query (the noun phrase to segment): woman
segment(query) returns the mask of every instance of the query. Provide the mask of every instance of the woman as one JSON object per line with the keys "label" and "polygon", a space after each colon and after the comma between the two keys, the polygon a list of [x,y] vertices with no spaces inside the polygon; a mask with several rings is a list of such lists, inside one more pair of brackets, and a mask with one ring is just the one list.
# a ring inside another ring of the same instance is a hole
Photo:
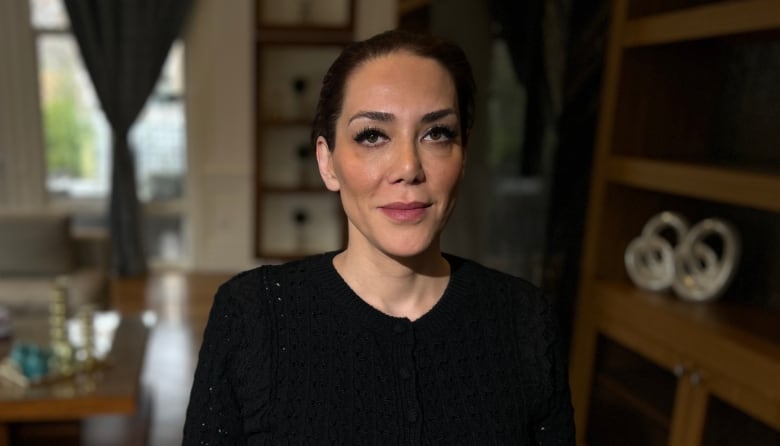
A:
{"label": "woman", "polygon": [[235,276],[218,290],[203,340],[184,431],[184,444],[466,444],[573,445],[573,429],[565,365],[558,351],[558,338],[549,304],[531,284],[440,251],[439,236],[454,206],[457,187],[463,173],[466,147],[473,114],[474,82],[463,52],[452,44],[400,31],[390,31],[347,47],[325,75],[312,133],[321,176],[327,188],[339,193],[348,221],[348,243],[346,249],[276,266],[266,266]]}

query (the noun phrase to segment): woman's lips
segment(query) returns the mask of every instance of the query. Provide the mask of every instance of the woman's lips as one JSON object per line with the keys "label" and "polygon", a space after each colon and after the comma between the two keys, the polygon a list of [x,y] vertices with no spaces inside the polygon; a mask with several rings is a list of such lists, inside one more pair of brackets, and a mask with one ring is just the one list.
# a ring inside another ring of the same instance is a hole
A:
{"label": "woman's lips", "polygon": [[388,217],[392,220],[400,222],[412,222],[419,221],[427,211],[427,210],[432,204],[419,202],[411,202],[407,203],[399,202],[382,205],[379,209]]}

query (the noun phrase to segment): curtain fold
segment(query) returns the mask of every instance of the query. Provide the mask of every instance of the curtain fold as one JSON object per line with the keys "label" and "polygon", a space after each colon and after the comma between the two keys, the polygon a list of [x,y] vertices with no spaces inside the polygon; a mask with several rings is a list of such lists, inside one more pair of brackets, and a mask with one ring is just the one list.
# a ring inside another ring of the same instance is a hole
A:
{"label": "curtain fold", "polygon": [[568,30],[567,59],[555,157],[552,167],[550,199],[547,220],[547,239],[545,243],[545,290],[555,298],[567,351],[572,333],[578,288],[581,252],[589,190],[601,87],[601,82],[606,50],[610,7],[610,2],[606,0],[597,0],[586,2],[573,2]]}
{"label": "curtain fold", "polygon": [[492,0],[493,19],[500,25],[498,35],[506,41],[517,77],[527,90],[527,105],[521,169],[522,175],[542,175],[549,184],[549,195],[546,207],[542,286],[555,305],[563,332],[564,348],[569,349],[579,274],[579,265],[591,170],[609,16],[609,1],[543,0]]}
{"label": "curtain fold", "polygon": [[171,46],[182,26],[191,4],[191,0],[65,0],[65,4],[82,57],[112,131],[113,151],[109,221],[112,249],[113,271],[118,276],[131,276],[144,274],[147,269],[142,236],[142,218],[136,190],[136,175],[133,152],[128,140],[128,133],[154,87]]}
{"label": "curtain fold", "polygon": [[524,176],[533,176],[541,174],[543,142],[549,114],[549,87],[545,75],[543,21],[545,4],[546,0],[529,0],[525,1],[507,0],[493,0],[491,4],[493,17],[498,26],[498,37],[502,38],[506,43],[517,78],[525,86],[527,98],[523,143],[521,154],[520,173]]}

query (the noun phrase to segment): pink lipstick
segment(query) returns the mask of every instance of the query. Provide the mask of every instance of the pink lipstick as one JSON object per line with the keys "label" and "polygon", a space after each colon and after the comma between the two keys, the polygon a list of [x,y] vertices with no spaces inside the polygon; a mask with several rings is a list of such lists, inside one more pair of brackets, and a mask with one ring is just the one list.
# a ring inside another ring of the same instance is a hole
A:
{"label": "pink lipstick", "polygon": [[384,205],[379,208],[384,214],[392,220],[400,222],[415,222],[420,220],[432,204],[419,202],[410,202],[406,203],[402,202],[396,202]]}

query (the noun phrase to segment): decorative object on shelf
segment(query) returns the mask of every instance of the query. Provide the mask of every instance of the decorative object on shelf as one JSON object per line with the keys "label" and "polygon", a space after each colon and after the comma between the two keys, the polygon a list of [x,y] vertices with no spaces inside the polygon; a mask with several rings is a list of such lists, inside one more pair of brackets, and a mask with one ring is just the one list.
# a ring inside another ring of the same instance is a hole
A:
{"label": "decorative object on shelf", "polygon": [[90,305],[86,305],[80,308],[79,318],[83,343],[79,352],[79,359],[81,360],[85,368],[91,368],[96,364],[95,351],[95,337],[94,314],[94,308]]}
{"label": "decorative object on shelf", "polygon": [[52,350],[48,347],[30,343],[15,343],[9,355],[0,362],[0,379],[22,387],[41,386],[78,378],[78,385],[87,385],[83,388],[89,388],[90,373],[103,369],[110,365],[107,361],[95,358],[91,361],[74,361],[71,368],[66,372],[59,371],[51,366],[57,364]]}
{"label": "decorative object on shelf", "polygon": [[[675,251],[675,268],[677,272],[673,286],[674,291],[680,298],[691,301],[707,301],[719,297],[732,280],[738,263],[741,251],[741,243],[736,229],[729,223],[721,219],[713,218],[708,218],[693,226],[687,235],[677,247]],[[705,242],[714,236],[720,241],[721,251],[720,257],[714,248]]]}
{"label": "decorative object on shelf", "polygon": [[54,372],[67,375],[73,373],[74,361],[74,350],[68,339],[66,323],[67,319],[67,304],[68,300],[66,278],[60,277],[56,279],[52,291],[49,312],[50,345],[52,353],[49,366]]}
{"label": "decorative object on shelf", "polygon": [[293,219],[295,224],[296,230],[296,249],[299,251],[305,251],[308,245],[308,241],[306,239],[306,224],[309,219],[309,215],[306,209],[302,208],[297,208],[293,213]]}
{"label": "decorative object on shelf", "polygon": [[304,142],[297,146],[297,152],[296,152],[299,163],[298,162],[299,185],[303,187],[315,187],[320,185],[319,181],[320,181],[318,170],[313,155],[313,150],[308,143]]}
{"label": "decorative object on shelf", "polygon": [[[684,300],[701,302],[711,300],[721,296],[732,279],[739,260],[741,245],[737,230],[729,223],[719,218],[710,218],[703,220],[689,229],[686,219],[676,213],[665,211],[653,216],[644,226],[641,235],[630,242],[625,252],[624,259],[627,272],[631,280],[640,288],[652,291],[664,291],[672,288],[676,295]],[[668,228],[672,229],[676,239],[674,243],[661,235]],[[714,238],[719,239],[716,248],[707,243]]]}
{"label": "decorative object on shelf", "polygon": [[[352,0],[256,0],[256,30],[254,45],[255,93],[254,103],[257,120],[255,154],[258,161],[255,171],[254,254],[259,259],[288,260],[316,252],[339,249],[345,242],[345,218],[337,204],[338,198],[324,187],[316,161],[314,148],[309,140],[310,125],[316,108],[318,87],[329,67],[344,47],[354,41],[356,34],[356,2]],[[303,221],[296,222],[295,213],[305,207]]]}
{"label": "decorative object on shelf", "polygon": [[[96,317],[94,307],[88,304],[79,308],[77,320],[68,320],[67,310],[68,306],[67,277],[63,276],[57,278],[51,292],[48,323],[49,333],[49,345],[45,346],[30,342],[15,342],[9,355],[0,362],[0,378],[22,387],[37,386],[80,377],[87,377],[80,380],[80,384],[90,385],[88,373],[107,367],[108,363],[103,359],[110,346],[117,323],[109,323],[111,333],[103,333],[100,341],[109,343],[108,347],[96,348],[97,340],[95,326]],[[73,325],[78,325],[78,339],[72,341],[74,332]],[[101,314],[102,325],[106,325],[105,317],[112,318],[110,313]]]}
{"label": "decorative object on shelf", "polygon": [[17,365],[18,369],[24,377],[33,380],[41,379],[49,373],[49,365],[52,355],[52,351],[47,348],[33,344],[21,343],[16,343],[13,347],[9,356],[12,361]]}
{"label": "decorative object on shelf", "polygon": [[309,112],[306,101],[308,82],[305,76],[295,76],[291,81],[291,86],[294,93],[294,106],[293,119],[303,119],[308,118],[308,114]]}
{"label": "decorative object on shelf", "polygon": [[[90,307],[87,312],[80,309],[78,318],[71,318],[68,322],[68,332],[71,343],[79,354],[78,358],[81,362],[85,355],[84,351],[86,344],[91,344],[92,354],[97,361],[101,361],[105,359],[110,352],[113,344],[113,338],[119,324],[120,318],[119,314],[115,311],[94,311],[94,307]],[[85,320],[91,318],[91,324]],[[91,339],[85,339],[85,336],[91,336]],[[89,325],[85,326],[86,321]],[[88,312],[92,312],[90,316]]]}
{"label": "decorative object on shelf", "polygon": [[676,239],[674,243],[682,241],[688,231],[688,224],[685,218],[674,212],[665,211],[655,215],[644,226],[641,235],[630,242],[625,252],[624,259],[628,274],[632,281],[640,288],[652,291],[665,291],[671,287],[675,279],[675,258],[673,245],[670,241],[663,237],[662,233],[668,228],[673,229]]}

